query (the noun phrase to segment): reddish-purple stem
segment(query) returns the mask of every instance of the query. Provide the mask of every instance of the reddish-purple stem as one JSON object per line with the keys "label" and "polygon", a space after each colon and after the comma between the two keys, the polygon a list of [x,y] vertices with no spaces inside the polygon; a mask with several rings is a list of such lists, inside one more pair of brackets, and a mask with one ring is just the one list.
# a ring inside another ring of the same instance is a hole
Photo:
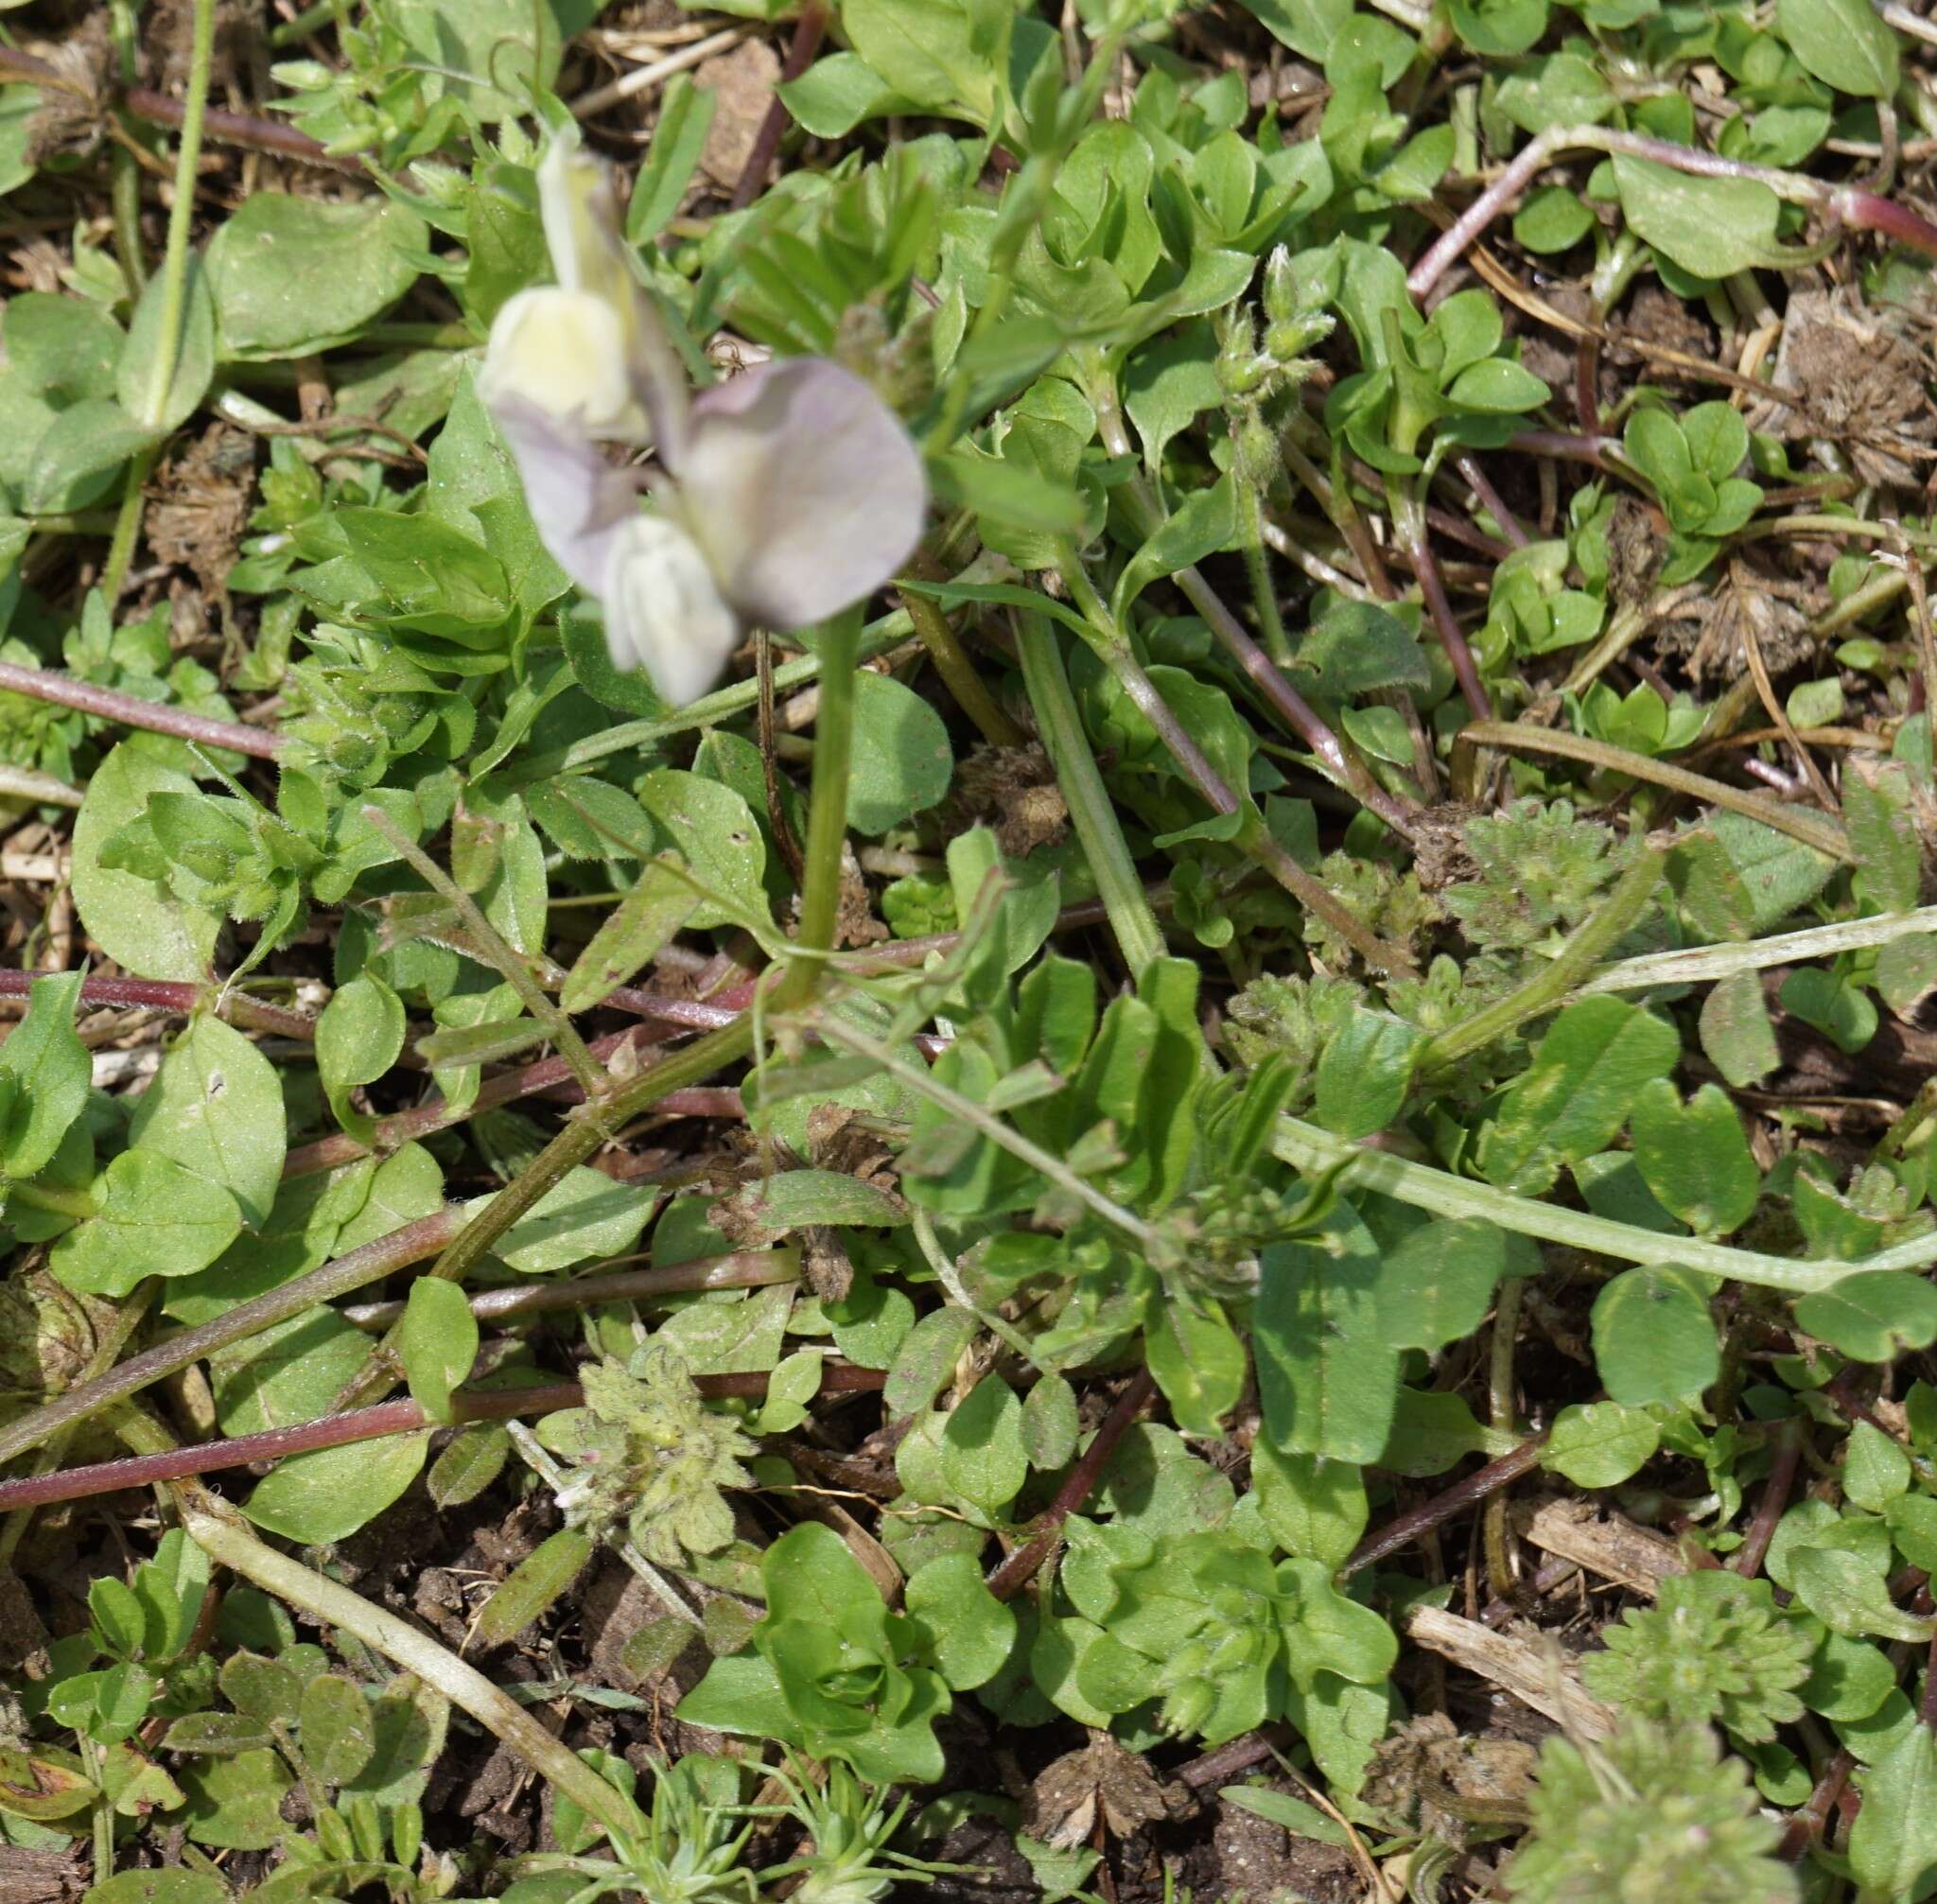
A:
{"label": "reddish-purple stem", "polygon": [[1362,763],[1348,756],[1336,736],[1250,637],[1237,618],[1197,569],[1190,567],[1173,577],[1229,653],[1291,731],[1297,734],[1342,785],[1404,838],[1410,838],[1413,830],[1406,808],[1373,779]]}
{"label": "reddish-purple stem", "polygon": [[1407,276],[1407,289],[1416,300],[1423,300],[1447,271],[1547,164],[1572,149],[1626,154],[1695,175],[1747,180],[1761,183],[1790,201],[1812,206],[1832,220],[1879,234],[1931,255],[1937,255],[1937,226],[1900,203],[1857,187],[1835,187],[1828,183],[1643,135],[1587,126],[1551,127],[1531,140],[1423,254]]}
{"label": "reddish-purple stem", "polygon": [[[306,1040],[314,1038],[315,1021],[305,1014],[286,1009],[240,992],[226,993],[190,984],[119,977],[88,977],[83,980],[79,996],[80,1005],[152,1009],[181,1015],[191,1014],[206,1003],[214,1003],[221,1016],[234,1018],[252,1028],[278,1036]],[[50,974],[0,969],[0,998],[29,997],[33,981]]]}
{"label": "reddish-purple stem", "polygon": [[1465,699],[1476,720],[1492,721],[1492,707],[1469,645],[1457,623],[1431,549],[1424,522],[1414,517],[1405,542],[1431,620]]}
{"label": "reddish-purple stem", "polygon": [[[202,135],[219,143],[233,144],[340,170],[361,172],[356,161],[328,154],[319,142],[290,127],[275,122],[209,107],[202,115]],[[47,62],[13,47],[0,46],[0,75],[54,90],[105,108],[113,95],[100,99]],[[173,128],[181,126],[185,111],[183,102],[147,87],[127,87],[118,93],[119,103],[134,117]]]}
{"label": "reddish-purple stem", "polygon": [[1801,1423],[1793,1419],[1784,1424],[1778,1435],[1773,1461],[1755,1515],[1733,1562],[1734,1571],[1751,1580],[1759,1572],[1777,1526],[1789,1503],[1802,1455],[1803,1434]]}
{"label": "reddish-purple stem", "polygon": [[80,681],[64,674],[0,662],[0,689],[76,709],[98,718],[173,736],[206,746],[270,760],[278,757],[285,744],[281,737],[264,730],[198,715]]}
{"label": "reddish-purple stem", "polygon": [[1349,1576],[1387,1557],[1538,1467],[1548,1438],[1544,1429],[1427,1501],[1401,1514],[1361,1542],[1345,1563],[1341,1572]]}
{"label": "reddish-purple stem", "polygon": [[462,1206],[451,1206],[404,1226],[306,1274],[241,1303],[206,1323],[176,1333],[15,1422],[0,1427],[0,1462],[7,1461],[114,1402],[121,1401],[170,1374],[316,1304],[331,1301],[419,1262],[433,1258],[465,1227],[467,1214]]}
{"label": "reddish-purple stem", "polygon": [[1821,1839],[1832,1810],[1838,1806],[1856,1762],[1848,1750],[1839,1750],[1827,1762],[1806,1805],[1789,1817],[1776,1854],[1785,1863],[1800,1863],[1811,1847]]}
{"label": "reddish-purple stem", "polygon": [[1468,453],[1456,458],[1456,467],[1460,477],[1466,481],[1480,504],[1493,518],[1508,542],[1514,548],[1527,547],[1528,537],[1514,515],[1500,497],[1475,454]]}
{"label": "reddish-purple stem", "polygon": [[[368,1146],[344,1131],[288,1151],[283,1171],[288,1179],[336,1168],[376,1151],[386,1153],[509,1102],[543,1092],[569,1091],[574,1102],[584,1098],[567,1060],[553,1056],[485,1080],[466,1107],[454,1107],[441,1095],[418,1107],[377,1119],[374,1144]],[[699,1087],[669,1093],[654,1106],[654,1112],[687,1116],[737,1117],[744,1114],[738,1091],[730,1087]],[[643,1027],[630,1027],[589,1042],[588,1052],[602,1063],[629,1041],[640,1046],[651,1041]]]}
{"label": "reddish-purple stem", "polygon": [[1606,469],[1608,452],[1620,448],[1618,439],[1578,432],[1529,429],[1515,432],[1509,440],[1508,447],[1529,454],[1585,463],[1597,468]]}
{"label": "reddish-purple stem", "polygon": [[[428,1420],[416,1401],[399,1399],[272,1430],[156,1453],[100,1462],[0,1483],[0,1511],[67,1501],[444,1425]],[[452,1397],[452,1421],[459,1425],[580,1407],[585,1397],[578,1383],[556,1383],[511,1389],[462,1392]],[[765,1371],[738,1374],[698,1375],[694,1379],[701,1395],[710,1398],[755,1396],[764,1393],[769,1377]],[[824,1368],[818,1394],[879,1389],[886,1372],[842,1364]]]}
{"label": "reddish-purple stem", "polygon": [[[266,119],[211,107],[204,110],[202,124],[203,135],[210,140],[275,155],[307,165],[360,175],[363,168],[354,158],[332,154],[317,140],[292,127]],[[120,95],[122,106],[136,118],[173,129],[181,125],[185,108],[181,100],[147,87],[128,87]]]}
{"label": "reddish-purple stem", "polygon": [[1144,1369],[1139,1372],[1105,1418],[1080,1459],[1073,1465],[1049,1506],[1037,1519],[1032,1539],[1007,1555],[986,1577],[986,1587],[999,1600],[1012,1598],[1044,1563],[1059,1543],[1062,1523],[1084,1505],[1100,1481],[1122,1439],[1156,1390],[1155,1379]]}
{"label": "reddish-purple stem", "polygon": [[[730,210],[745,210],[759,194],[783,136],[789,114],[777,94],[771,99],[731,198]],[[777,83],[784,84],[801,78],[819,47],[827,26],[827,14],[817,0],[806,0],[793,33]]]}

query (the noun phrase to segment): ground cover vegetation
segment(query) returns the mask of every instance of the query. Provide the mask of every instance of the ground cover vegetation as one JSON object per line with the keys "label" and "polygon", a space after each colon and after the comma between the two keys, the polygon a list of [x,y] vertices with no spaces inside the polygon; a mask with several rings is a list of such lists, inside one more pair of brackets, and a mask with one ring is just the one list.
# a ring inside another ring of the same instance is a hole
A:
{"label": "ground cover vegetation", "polygon": [[507,1898],[515,1904],[862,1904],[871,1898],[1906,1904],[1937,1893],[1937,1059],[1933,777],[1937,28],[1896,0],[742,0],[689,10],[670,0],[50,0],[0,9],[0,1893],[12,1904]]}

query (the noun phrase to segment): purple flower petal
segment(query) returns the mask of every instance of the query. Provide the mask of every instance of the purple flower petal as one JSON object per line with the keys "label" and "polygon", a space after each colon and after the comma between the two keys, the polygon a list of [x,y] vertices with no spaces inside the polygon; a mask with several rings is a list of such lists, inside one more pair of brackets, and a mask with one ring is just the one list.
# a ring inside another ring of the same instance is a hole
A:
{"label": "purple flower petal", "polygon": [[638,519],[637,486],[628,472],[608,466],[593,445],[525,398],[500,394],[489,406],[517,464],[531,515],[545,548],[581,588],[597,594],[603,586],[618,540],[629,521]]}
{"label": "purple flower petal", "polygon": [[820,620],[867,595],[895,574],[920,539],[928,498],[920,455],[899,419],[867,382],[829,359],[796,358],[759,366],[704,393],[694,401],[690,437],[673,465],[685,524],[705,550],[725,598],[747,620],[783,630]]}

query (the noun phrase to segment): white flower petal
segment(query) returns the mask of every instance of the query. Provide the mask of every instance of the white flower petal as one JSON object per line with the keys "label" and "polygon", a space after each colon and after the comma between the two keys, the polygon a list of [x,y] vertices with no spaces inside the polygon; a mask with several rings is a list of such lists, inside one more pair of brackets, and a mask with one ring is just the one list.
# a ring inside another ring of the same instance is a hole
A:
{"label": "white flower petal", "polygon": [[609,467],[594,445],[584,436],[523,396],[500,394],[486,398],[516,463],[532,518],[548,551],[582,589],[596,594],[603,587],[616,545],[629,521],[639,520],[637,488],[628,472]]}
{"label": "white flower petal", "polygon": [[703,550],[677,524],[662,516],[635,515],[613,543],[608,569],[601,590],[608,646],[616,667],[644,670],[670,707],[683,707],[708,691],[742,639],[741,621],[718,589]]}
{"label": "white flower petal", "polygon": [[539,287],[516,294],[500,308],[493,323],[479,381],[480,394],[496,410],[511,399],[520,400],[584,435],[644,445],[652,440],[651,425],[635,393],[628,368],[624,327],[619,313],[608,303],[585,290]]}
{"label": "white flower petal", "polygon": [[559,287],[595,298],[611,308],[619,328],[616,372],[628,377],[662,447],[683,442],[689,400],[688,379],[657,310],[636,273],[636,256],[622,239],[608,168],[578,148],[574,140],[554,135],[537,169],[541,218]]}
{"label": "white flower petal", "polygon": [[829,359],[796,358],[760,366],[706,392],[694,404],[690,437],[673,463],[686,524],[706,549],[725,597],[746,619],[783,630],[820,620],[864,597],[895,574],[920,539],[928,498],[920,455],[899,419],[868,383]]}

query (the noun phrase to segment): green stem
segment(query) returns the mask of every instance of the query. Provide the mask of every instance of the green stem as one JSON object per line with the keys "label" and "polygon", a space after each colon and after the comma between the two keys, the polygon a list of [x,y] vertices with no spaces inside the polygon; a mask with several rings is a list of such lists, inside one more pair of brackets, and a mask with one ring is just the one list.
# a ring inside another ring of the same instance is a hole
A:
{"label": "green stem", "polygon": [[1462,742],[1556,756],[1633,778],[1649,781],[1742,814],[1795,839],[1827,856],[1854,865],[1856,856],[1841,829],[1828,821],[1662,760],[1568,731],[1544,729],[1527,724],[1485,721],[1469,724],[1459,734]]}
{"label": "green stem", "polygon": [[962,710],[992,746],[1012,747],[1023,744],[1027,738],[996,701],[981,678],[940,606],[930,598],[909,591],[899,597],[938,674]]}
{"label": "green stem", "polygon": [[1068,1165],[1004,1123],[999,1115],[938,1081],[926,1068],[906,1061],[888,1046],[860,1031],[834,1013],[823,1013],[814,1022],[822,1039],[869,1060],[905,1088],[934,1102],[953,1119],[1002,1146],[1151,1254],[1161,1249],[1163,1240],[1156,1229],[1077,1176]]}
{"label": "green stem", "polygon": [[[815,725],[811,797],[804,856],[804,876],[797,946],[801,952],[824,954],[835,948],[846,830],[846,812],[853,737],[854,678],[858,664],[860,630],[856,617],[843,616],[822,626],[817,645],[822,663],[819,704]],[[809,1002],[818,987],[826,960],[816,957],[794,957],[773,998],[777,1009],[795,1009]]]}
{"label": "green stem", "polygon": [[112,611],[126,585],[140,529],[145,498],[145,486],[156,461],[156,449],[151,445],[139,450],[130,462],[126,486],[116,515],[100,585],[104,599]]}
{"label": "green stem", "polygon": [[1239,815],[1240,825],[1231,844],[1264,866],[1305,910],[1315,915],[1370,966],[1387,973],[1412,975],[1418,969],[1407,952],[1372,933],[1322,882],[1300,865],[1268,830],[1255,810],[1227,784],[1163,699],[1134,653],[1127,637],[1091,581],[1073,549],[1065,545],[1057,566],[1069,595],[1083,616],[1087,640],[1168,751],[1180,773],[1215,813]]}
{"label": "green stem", "polygon": [[[646,1072],[574,1118],[524,1170],[479,1213],[445,1250],[428,1274],[459,1283],[503,1234],[573,1168],[587,1161],[614,1131],[671,1092],[699,1082],[752,1051],[756,1014],[749,1009],[729,1024],[660,1059]],[[831,951],[838,918],[854,706],[854,680],[861,633],[858,616],[849,615],[824,626],[818,645],[821,683],[798,949],[802,953]],[[374,1401],[394,1384],[396,1324],[336,1400],[340,1409]],[[775,1004],[793,1009],[811,1001],[825,970],[824,958],[796,956],[776,987]]]}
{"label": "green stem", "polygon": [[513,987],[527,1011],[549,1032],[592,1106],[601,1102],[610,1087],[610,1076],[590,1054],[567,1014],[546,992],[532,960],[507,942],[487,918],[477,902],[377,805],[365,805],[361,815],[457,913],[478,948]]}
{"label": "green stem", "polygon": [[[1289,667],[1294,659],[1292,645],[1280,610],[1265,536],[1264,499],[1251,458],[1247,452],[1244,424],[1234,424],[1230,432],[1232,455],[1230,473],[1236,503],[1237,522],[1244,559],[1264,639],[1263,645],[1271,661],[1279,668]],[[1253,413],[1248,420],[1253,430],[1264,431],[1262,421]]]}
{"label": "green stem", "polygon": [[1444,1067],[1489,1045],[1527,1021],[1555,1007],[1588,976],[1606,954],[1634,926],[1649,904],[1665,867],[1664,854],[1646,849],[1590,917],[1579,927],[1549,964],[1506,998],[1429,1041],[1420,1056],[1418,1070],[1422,1074]]}
{"label": "green stem", "polygon": [[1602,1256],[1643,1265],[1674,1265],[1727,1280],[1801,1294],[1818,1293],[1857,1273],[1922,1269],[1937,1260],[1937,1230],[1861,1260],[1783,1258],[1678,1235],[1668,1235],[1524,1197],[1384,1152],[1366,1149],[1300,1120],[1282,1117],[1272,1147],[1278,1159],[1309,1175],[1343,1169],[1336,1187],[1380,1194],[1440,1216],[1481,1219],[1499,1228]]}
{"label": "green stem", "polygon": [[210,81],[215,21],[215,0],[194,0],[191,53],[187,93],[178,142],[174,191],[162,273],[161,318],[148,388],[136,421],[159,431],[174,381],[183,323],[189,248],[202,127]]}
{"label": "green stem", "polygon": [[1014,619],[1017,649],[1040,739],[1054,767],[1078,839],[1127,969],[1139,974],[1165,950],[1162,933],[1143,889],[1082,725],[1054,629],[1045,617],[1024,610]]}
{"label": "green stem", "polygon": [[215,1562],[287,1603],[349,1633],[434,1688],[472,1717],[610,1833],[617,1846],[638,1829],[638,1821],[630,1804],[585,1762],[478,1671],[417,1628],[267,1545],[230,1509],[196,1484],[184,1483],[172,1487],[185,1530]]}
{"label": "green stem", "polygon": [[[758,681],[751,677],[707,695],[667,716],[618,724],[549,756],[535,756],[507,766],[501,777],[510,785],[520,786],[584,770],[615,754],[652,746],[662,741],[721,723],[752,710],[759,697]],[[858,659],[870,659],[912,635],[914,622],[903,609],[881,619],[864,631]],[[824,670],[821,655],[808,655],[774,669],[773,681],[776,691],[787,692],[814,681]]]}
{"label": "green stem", "polygon": [[1639,955],[1605,968],[1579,985],[1578,995],[1643,989],[1657,986],[1684,985],[1717,981],[1738,973],[1887,945],[1909,935],[1937,932],[1937,905],[1903,914],[1838,922],[1746,942],[1699,947]]}
{"label": "green stem", "polygon": [[[574,1117],[532,1162],[448,1241],[432,1268],[426,1273],[460,1283],[497,1241],[572,1169],[586,1162],[608,1139],[608,1135],[672,1092],[695,1084],[749,1053],[754,1031],[750,1011],[727,1025],[662,1058],[629,1084],[611,1092],[595,1112]],[[362,1406],[381,1396],[393,1383],[395,1369],[395,1328],[372,1352],[371,1359],[336,1399],[339,1409]]]}

